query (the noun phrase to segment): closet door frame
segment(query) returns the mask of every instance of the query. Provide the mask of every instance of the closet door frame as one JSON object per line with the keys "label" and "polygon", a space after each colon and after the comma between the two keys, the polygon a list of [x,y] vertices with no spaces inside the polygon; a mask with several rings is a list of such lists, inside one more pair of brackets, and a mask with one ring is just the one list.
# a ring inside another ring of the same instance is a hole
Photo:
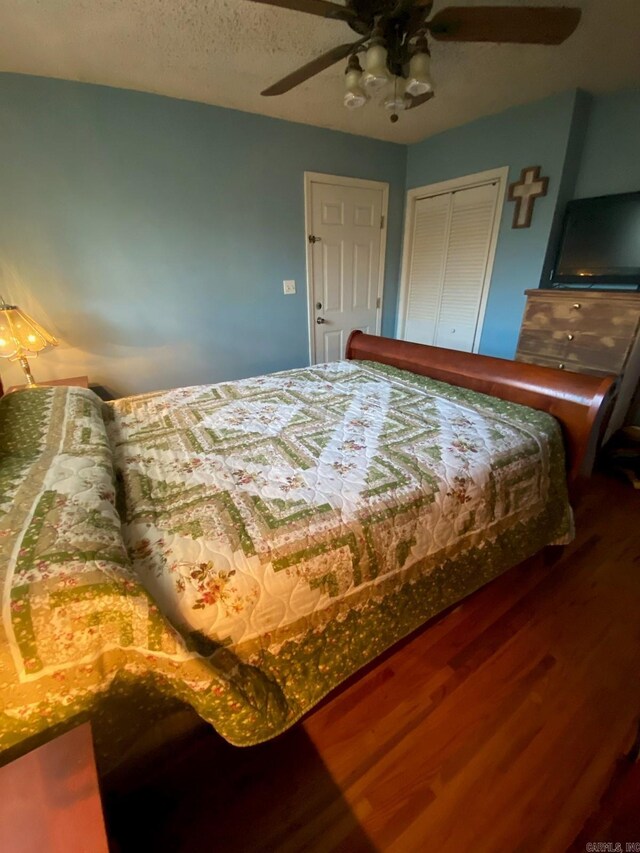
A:
{"label": "closet door frame", "polygon": [[406,200],[398,317],[396,325],[396,338],[404,339],[409,292],[409,284],[416,202],[420,199],[466,189],[493,182],[498,184],[496,204],[486,270],[482,290],[472,352],[477,353],[479,349],[491,280],[502,214],[508,183],[509,168],[507,166],[476,173],[408,190]]}

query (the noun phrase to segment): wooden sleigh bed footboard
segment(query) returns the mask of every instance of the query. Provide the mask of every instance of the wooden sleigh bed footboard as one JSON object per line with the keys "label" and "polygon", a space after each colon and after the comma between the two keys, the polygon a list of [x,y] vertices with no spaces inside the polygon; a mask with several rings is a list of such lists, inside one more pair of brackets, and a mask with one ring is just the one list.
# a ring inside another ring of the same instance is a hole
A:
{"label": "wooden sleigh bed footboard", "polygon": [[366,334],[357,329],[348,338],[345,355],[347,359],[374,361],[513,402],[548,412],[558,420],[562,429],[566,451],[568,484],[573,495],[580,480],[591,473],[598,444],[610,413],[616,382],[614,376],[593,376],[518,362]]}

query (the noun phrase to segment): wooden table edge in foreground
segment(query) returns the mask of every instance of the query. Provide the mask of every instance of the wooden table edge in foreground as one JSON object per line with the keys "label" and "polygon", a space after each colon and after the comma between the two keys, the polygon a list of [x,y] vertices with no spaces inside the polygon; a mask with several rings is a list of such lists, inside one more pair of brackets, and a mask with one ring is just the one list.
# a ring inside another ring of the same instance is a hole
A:
{"label": "wooden table edge in foreground", "polygon": [[[68,386],[88,388],[89,386],[89,381],[88,376],[77,376],[67,378],[42,381],[37,382],[37,386]],[[24,385],[17,385],[11,386],[3,393],[8,393],[26,388],[28,386]]]}
{"label": "wooden table edge in foreground", "polygon": [[0,852],[5,853],[108,853],[108,847],[93,747],[90,723],[85,723],[19,758],[0,769]]}

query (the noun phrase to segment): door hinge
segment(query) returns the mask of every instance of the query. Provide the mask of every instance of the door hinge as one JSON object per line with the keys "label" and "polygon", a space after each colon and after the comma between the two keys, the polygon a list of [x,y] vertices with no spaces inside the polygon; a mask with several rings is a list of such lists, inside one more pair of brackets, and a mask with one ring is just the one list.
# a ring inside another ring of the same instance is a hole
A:
{"label": "door hinge", "polygon": [[384,228],[384,222],[385,220],[384,215],[381,215],[380,224],[380,229],[383,230]]}
{"label": "door hinge", "polygon": [[381,297],[377,297],[376,303],[376,307],[378,310],[381,306]]}
{"label": "door hinge", "polygon": [[308,241],[310,244],[314,244],[321,241],[321,238],[311,234],[309,235],[308,236]]}

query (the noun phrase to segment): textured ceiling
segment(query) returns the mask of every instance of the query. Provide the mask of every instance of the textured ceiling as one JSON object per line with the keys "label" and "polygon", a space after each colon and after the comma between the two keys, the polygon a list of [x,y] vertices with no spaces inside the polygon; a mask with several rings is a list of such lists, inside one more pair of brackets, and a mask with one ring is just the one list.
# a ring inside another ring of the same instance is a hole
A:
{"label": "textured ceiling", "polygon": [[[598,93],[640,84],[640,0],[529,0],[529,5],[571,5],[583,8],[582,21],[574,35],[560,47],[438,43],[432,45],[436,98],[391,124],[385,110],[375,102],[351,113],[342,106],[344,63],[340,63],[284,96],[262,99],[260,90],[334,45],[350,40],[354,36],[346,24],[241,0],[37,0],[2,0],[0,7],[0,70],[83,81],[164,94],[405,143],[412,142],[475,118],[577,86]],[[483,5],[491,0],[454,0],[461,5]],[[436,0],[434,11],[452,3]],[[516,0],[502,0],[501,5],[523,5]]]}

